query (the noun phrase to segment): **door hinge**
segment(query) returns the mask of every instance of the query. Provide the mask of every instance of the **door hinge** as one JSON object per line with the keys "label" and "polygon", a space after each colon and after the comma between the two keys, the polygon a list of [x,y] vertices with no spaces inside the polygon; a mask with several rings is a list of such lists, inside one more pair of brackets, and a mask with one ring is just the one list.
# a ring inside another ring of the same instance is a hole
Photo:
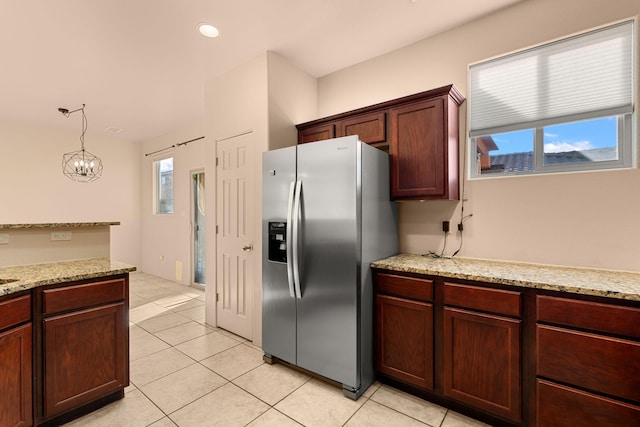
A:
{"label": "door hinge", "polygon": [[218,225],[216,225],[215,230],[216,234],[218,234]]}
{"label": "door hinge", "polygon": [[219,159],[220,158],[216,157],[216,166],[220,165],[219,164]]}
{"label": "door hinge", "polygon": [[220,301],[219,300],[219,293],[216,293],[216,302]]}

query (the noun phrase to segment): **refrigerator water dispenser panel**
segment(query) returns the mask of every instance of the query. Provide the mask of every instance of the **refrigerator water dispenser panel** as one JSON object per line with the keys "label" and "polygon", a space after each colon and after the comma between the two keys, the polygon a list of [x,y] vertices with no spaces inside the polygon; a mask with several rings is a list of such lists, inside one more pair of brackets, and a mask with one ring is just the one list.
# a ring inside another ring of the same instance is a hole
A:
{"label": "refrigerator water dispenser panel", "polygon": [[286,240],[286,222],[268,222],[269,229],[268,244],[268,261],[287,263],[286,248],[287,243]]}

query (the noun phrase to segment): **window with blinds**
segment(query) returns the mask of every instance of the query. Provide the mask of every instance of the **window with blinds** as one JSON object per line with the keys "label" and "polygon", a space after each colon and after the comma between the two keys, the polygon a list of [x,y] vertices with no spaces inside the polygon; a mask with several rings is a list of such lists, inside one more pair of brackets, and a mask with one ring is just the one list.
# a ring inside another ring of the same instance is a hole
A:
{"label": "window with blinds", "polygon": [[634,20],[620,23],[470,66],[469,127],[471,142],[471,177],[631,167],[633,162],[632,126],[634,91]]}

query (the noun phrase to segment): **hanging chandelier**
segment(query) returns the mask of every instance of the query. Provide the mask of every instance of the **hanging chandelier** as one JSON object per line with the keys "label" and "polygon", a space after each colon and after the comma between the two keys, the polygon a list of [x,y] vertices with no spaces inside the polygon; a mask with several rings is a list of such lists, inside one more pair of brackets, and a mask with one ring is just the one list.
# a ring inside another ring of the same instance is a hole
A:
{"label": "hanging chandelier", "polygon": [[85,105],[84,103],[81,108],[71,111],[65,108],[58,108],[58,111],[68,118],[73,112],[82,111],[82,131],[80,136],[81,148],[80,150],[67,153],[63,155],[63,174],[70,179],[76,182],[91,182],[101,177],[103,170],[102,162],[100,158],[85,150],[84,138],[87,128],[87,119],[84,111]]}

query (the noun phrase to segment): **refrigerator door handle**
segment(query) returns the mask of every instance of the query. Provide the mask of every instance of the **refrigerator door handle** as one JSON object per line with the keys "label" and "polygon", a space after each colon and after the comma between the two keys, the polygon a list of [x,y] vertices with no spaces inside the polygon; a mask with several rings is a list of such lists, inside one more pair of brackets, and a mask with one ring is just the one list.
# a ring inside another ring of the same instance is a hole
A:
{"label": "refrigerator door handle", "polygon": [[293,180],[290,184],[287,213],[286,246],[287,271],[289,291],[291,297],[294,298],[296,297],[294,286],[293,265],[293,253],[292,242],[294,241],[293,236],[292,224],[293,214],[293,202],[296,184]]}
{"label": "refrigerator door handle", "polygon": [[302,299],[300,280],[300,273],[299,260],[300,256],[299,247],[300,223],[301,211],[301,206],[300,202],[301,196],[302,181],[296,181],[293,212],[294,217],[293,224],[293,272],[296,295],[298,299]]}

